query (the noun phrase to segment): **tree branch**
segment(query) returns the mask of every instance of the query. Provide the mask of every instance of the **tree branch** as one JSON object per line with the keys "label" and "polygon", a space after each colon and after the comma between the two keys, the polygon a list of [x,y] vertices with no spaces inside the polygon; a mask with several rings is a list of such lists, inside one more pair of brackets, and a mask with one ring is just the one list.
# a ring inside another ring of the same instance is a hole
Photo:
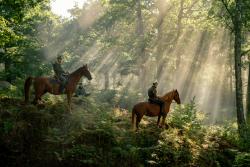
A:
{"label": "tree branch", "polygon": [[243,56],[247,54],[249,51],[250,53],[250,49],[246,50],[241,53],[241,56]]}
{"label": "tree branch", "polygon": [[224,6],[229,15],[230,15],[232,22],[234,22],[234,16],[231,12],[228,7],[228,5],[227,1],[223,0],[220,0]]}
{"label": "tree branch", "polygon": [[185,12],[188,13],[192,12],[192,9],[195,5],[196,4],[200,1],[198,0],[194,1],[190,6],[190,7],[183,8],[184,10],[189,9]]}

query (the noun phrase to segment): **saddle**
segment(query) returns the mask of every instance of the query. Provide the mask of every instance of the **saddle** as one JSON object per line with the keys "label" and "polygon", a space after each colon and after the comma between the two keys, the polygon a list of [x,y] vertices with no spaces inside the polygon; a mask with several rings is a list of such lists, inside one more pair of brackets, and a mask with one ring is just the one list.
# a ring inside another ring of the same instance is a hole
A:
{"label": "saddle", "polygon": [[55,76],[54,76],[50,78],[49,79],[50,83],[53,84],[59,84],[59,89],[61,90],[59,90],[62,94],[64,91],[65,86],[68,82],[68,77],[69,76],[65,75],[66,80],[64,84],[63,81],[61,81],[59,77]]}
{"label": "saddle", "polygon": [[148,100],[148,103],[153,104],[155,104],[150,97]]}
{"label": "saddle", "polygon": [[51,84],[60,84],[61,86],[61,82],[57,76],[52,76],[54,77],[50,77],[49,80]]}
{"label": "saddle", "polygon": [[[52,84],[60,84],[58,85],[63,86],[63,83],[60,79],[60,78],[55,75],[55,76],[49,78],[49,82]],[[68,75],[65,75],[66,81],[66,83],[65,86],[68,82]]]}

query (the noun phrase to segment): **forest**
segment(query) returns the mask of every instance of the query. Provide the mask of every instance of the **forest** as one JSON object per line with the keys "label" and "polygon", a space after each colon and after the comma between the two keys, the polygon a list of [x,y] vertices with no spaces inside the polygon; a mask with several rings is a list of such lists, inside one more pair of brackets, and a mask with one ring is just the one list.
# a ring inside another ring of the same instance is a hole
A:
{"label": "forest", "polygon": [[[51,166],[84,167],[91,166],[109,167],[113,166],[132,167],[154,166],[159,167],[245,167],[250,166],[250,0],[77,0],[0,0],[0,167],[37,167]],[[75,5],[67,9],[67,17],[54,12],[56,7],[60,10],[70,2]],[[151,101],[150,90],[155,89],[154,97],[158,103]],[[158,101],[165,101],[161,111]],[[132,120],[136,119],[136,129]],[[140,114],[144,115],[141,120]]]}

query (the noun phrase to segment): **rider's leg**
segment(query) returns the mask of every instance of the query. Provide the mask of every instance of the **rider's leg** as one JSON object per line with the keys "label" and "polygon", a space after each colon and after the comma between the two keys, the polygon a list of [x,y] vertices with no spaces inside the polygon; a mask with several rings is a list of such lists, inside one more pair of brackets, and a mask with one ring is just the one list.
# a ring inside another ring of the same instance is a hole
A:
{"label": "rider's leg", "polygon": [[164,113],[164,101],[163,101],[159,99],[155,99],[154,101],[156,101],[154,102],[160,106],[160,114],[163,115]]}
{"label": "rider's leg", "polygon": [[163,111],[164,109],[164,102],[161,100],[157,98],[152,99],[154,98],[150,98],[148,99],[150,103],[152,103],[156,104],[160,106],[160,115],[161,115],[165,112]]}
{"label": "rider's leg", "polygon": [[63,91],[66,85],[67,80],[65,76],[63,75],[61,75],[60,78],[61,83],[60,86],[60,92],[64,92]]}

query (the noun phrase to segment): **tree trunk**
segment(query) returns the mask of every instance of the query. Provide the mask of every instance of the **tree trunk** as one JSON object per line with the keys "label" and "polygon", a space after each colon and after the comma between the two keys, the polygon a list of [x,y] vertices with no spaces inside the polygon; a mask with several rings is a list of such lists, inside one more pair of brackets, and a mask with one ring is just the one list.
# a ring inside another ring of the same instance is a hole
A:
{"label": "tree trunk", "polygon": [[144,29],[142,16],[141,7],[141,1],[139,0],[137,0],[136,7],[137,23],[136,32],[138,40],[138,49],[137,47],[138,51],[137,52],[139,57],[140,57],[142,63],[144,63],[145,55],[145,48],[144,33]]}
{"label": "tree trunk", "polygon": [[248,74],[248,78],[247,93],[247,122],[249,126],[250,124],[250,57],[249,59]]}
{"label": "tree trunk", "polygon": [[229,53],[229,68],[228,77],[229,87],[229,91],[228,89],[229,93],[227,99],[228,99],[226,105],[227,103],[228,108],[230,108],[230,115],[233,119],[236,108],[235,104],[236,104],[235,92],[234,87],[235,87],[234,84],[234,75],[235,77],[234,70],[234,52],[233,54],[234,42],[233,44],[234,39],[232,38],[234,38],[233,34],[230,34]]}
{"label": "tree trunk", "polygon": [[143,20],[142,16],[141,7],[141,1],[139,0],[137,0],[136,5],[136,9],[137,23],[136,32],[138,40],[137,51],[137,53],[139,57],[139,63],[138,61],[140,71],[139,78],[140,83],[139,83],[141,91],[143,92],[145,89],[146,85],[145,85],[146,83],[144,75],[145,73],[145,68],[144,64],[146,60],[145,55],[145,48],[144,31]]}
{"label": "tree trunk", "polygon": [[244,136],[244,132],[242,128],[245,126],[245,122],[243,104],[243,99],[242,80],[242,73],[241,69],[242,65],[241,56],[241,51],[242,31],[242,25],[241,10],[242,4],[241,0],[236,0],[236,7],[234,21],[234,29],[235,41],[234,45],[235,65],[235,69],[236,89],[236,94],[237,120],[239,131],[240,136],[242,137]]}
{"label": "tree trunk", "polygon": [[109,89],[109,74],[110,73],[106,72],[104,74],[105,83],[104,81],[104,88],[105,90]]}
{"label": "tree trunk", "polygon": [[[233,59],[233,51],[230,49],[230,53],[228,54],[230,54],[229,59],[230,66],[229,67],[229,73],[230,77],[229,75],[230,89],[230,95],[233,95],[234,94],[233,87],[234,86],[233,83],[233,75],[234,77],[233,70],[233,65],[234,67],[233,62],[234,64]],[[233,38],[233,37],[231,34],[230,40],[230,44],[229,45],[231,49],[232,47],[233,49],[233,42],[232,44]],[[234,103],[235,105],[235,100],[233,101]],[[235,99],[234,97],[233,99]]]}
{"label": "tree trunk", "polygon": [[139,0],[137,0],[136,5],[136,9],[137,21],[137,25],[136,32],[140,37],[144,35],[144,31],[143,22],[141,10],[141,1]]}

